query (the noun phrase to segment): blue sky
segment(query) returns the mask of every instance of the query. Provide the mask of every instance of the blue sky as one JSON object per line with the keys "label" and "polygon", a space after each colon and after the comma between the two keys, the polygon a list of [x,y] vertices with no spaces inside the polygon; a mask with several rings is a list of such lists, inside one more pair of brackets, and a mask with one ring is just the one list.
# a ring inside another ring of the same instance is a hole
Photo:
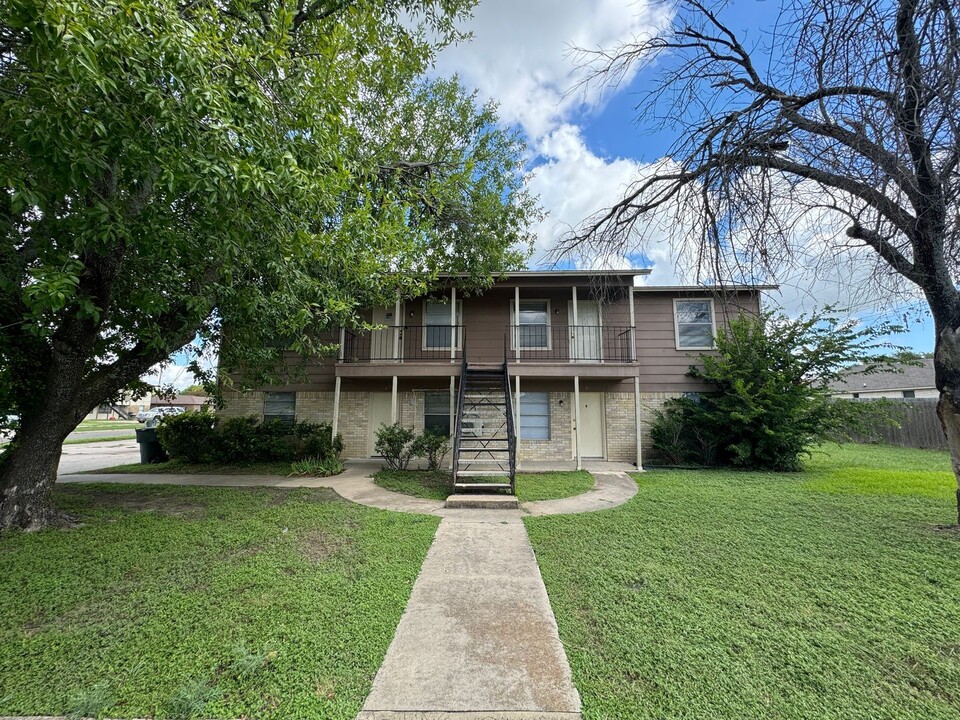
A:
{"label": "blue sky", "polygon": [[[444,51],[435,70],[441,74],[458,73],[466,84],[477,88],[483,97],[498,100],[503,122],[521,128],[529,142],[531,167],[537,168],[530,183],[549,215],[538,228],[538,246],[531,264],[539,266],[558,237],[593,213],[616,201],[627,185],[649,165],[663,159],[676,136],[670,131],[637,126],[635,107],[653,75],[642,70],[615,89],[577,85],[582,76],[573,48],[610,48],[670,21],[669,5],[628,0],[481,0],[466,28],[474,33],[473,41]],[[925,352],[933,349],[933,323],[925,318],[922,303],[892,303],[872,292],[849,293],[849,277],[857,268],[839,263],[835,268],[800,271],[785,282],[782,292],[768,297],[767,305],[780,303],[791,314],[825,304],[850,308],[867,323],[881,319],[909,320],[910,330],[892,341]],[[720,17],[763,57],[770,51],[770,33],[779,13],[780,0],[734,0]],[[650,281],[653,285],[692,281],[666,238],[647,247],[644,255],[653,269]],[[626,265],[637,260],[636,254],[607,261]]]}

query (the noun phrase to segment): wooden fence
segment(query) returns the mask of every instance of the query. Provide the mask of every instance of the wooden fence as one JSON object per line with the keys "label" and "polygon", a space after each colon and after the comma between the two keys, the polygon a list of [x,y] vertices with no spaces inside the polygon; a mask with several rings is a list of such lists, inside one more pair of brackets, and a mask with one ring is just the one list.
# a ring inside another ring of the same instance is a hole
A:
{"label": "wooden fence", "polygon": [[[936,412],[937,399],[933,398],[895,400],[896,416],[900,428],[880,425],[874,428],[870,434],[862,436],[855,435],[854,439],[859,442],[881,442],[902,447],[944,450],[948,449],[941,425]],[[859,402],[871,402],[867,398]]]}

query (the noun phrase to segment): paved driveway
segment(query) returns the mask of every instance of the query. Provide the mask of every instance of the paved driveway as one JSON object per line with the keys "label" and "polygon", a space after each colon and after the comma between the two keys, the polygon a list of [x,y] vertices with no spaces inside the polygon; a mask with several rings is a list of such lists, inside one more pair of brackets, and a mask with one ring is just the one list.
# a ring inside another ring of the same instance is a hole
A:
{"label": "paved driveway", "polygon": [[139,450],[136,441],[131,439],[72,445],[64,446],[58,471],[60,475],[102,468],[116,465],[139,462]]}

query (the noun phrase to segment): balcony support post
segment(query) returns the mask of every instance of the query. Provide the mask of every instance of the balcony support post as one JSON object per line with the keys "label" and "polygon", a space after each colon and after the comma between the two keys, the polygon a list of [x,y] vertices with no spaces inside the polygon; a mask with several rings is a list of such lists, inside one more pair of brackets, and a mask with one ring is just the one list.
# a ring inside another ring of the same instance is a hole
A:
{"label": "balcony support post", "polygon": [[456,356],[456,348],[458,344],[458,339],[457,335],[458,331],[456,319],[457,317],[456,308],[457,300],[456,287],[451,285],[451,298],[450,321],[451,330],[450,337],[450,360],[454,363]]}
{"label": "balcony support post", "polygon": [[[455,376],[450,375],[449,396],[450,435],[451,439],[456,437],[456,427],[457,423],[456,410],[456,401],[457,395],[455,389]],[[453,452],[450,455],[450,467],[453,471]]]}
{"label": "balcony support post", "polygon": [[520,361],[520,332],[519,328],[520,324],[520,290],[519,286],[515,286],[514,300],[513,335],[513,343],[516,363]]}
{"label": "balcony support post", "polygon": [[581,427],[579,377],[578,375],[574,377],[574,416],[576,453],[575,457],[576,461],[576,470],[582,470],[581,449]]}
{"label": "balcony support post", "polygon": [[401,358],[400,353],[400,331],[401,309],[401,303],[399,297],[395,300],[394,315],[393,348],[393,358],[395,362],[399,362]]}
{"label": "balcony support post", "polygon": [[332,436],[335,438],[338,433],[340,407],[341,395],[341,376],[336,376],[335,381],[333,409],[332,426]]}
{"label": "balcony support post", "polygon": [[639,376],[634,376],[635,405],[636,435],[636,462],[637,470],[642,472],[642,435],[641,414],[640,389]]}
{"label": "balcony support post", "polygon": [[392,379],[391,408],[391,423],[394,424],[398,423],[399,419],[398,410],[399,410],[398,403],[398,376],[394,375]]}
{"label": "balcony support post", "polygon": [[[577,286],[572,286],[572,321],[573,325],[571,329],[570,337],[571,341],[568,352],[570,362],[574,362],[579,359],[579,350],[577,341],[578,327],[578,297]],[[579,464],[579,450],[578,453],[578,469],[580,469]]]}
{"label": "balcony support post", "polygon": [[634,290],[632,285],[628,288],[630,331],[631,344],[630,353],[630,358],[632,362],[636,362],[637,358],[637,343],[636,326],[635,313]]}
{"label": "balcony support post", "polygon": [[520,406],[521,394],[520,386],[521,384],[519,375],[515,375],[515,391],[514,416],[514,424],[516,448],[516,460],[518,467],[522,458],[521,443],[521,429],[520,420],[521,410]]}

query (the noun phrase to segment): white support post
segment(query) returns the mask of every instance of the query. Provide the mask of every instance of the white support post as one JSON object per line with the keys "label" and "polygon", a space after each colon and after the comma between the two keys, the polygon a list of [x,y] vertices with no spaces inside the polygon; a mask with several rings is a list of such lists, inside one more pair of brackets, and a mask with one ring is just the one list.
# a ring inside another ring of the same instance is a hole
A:
{"label": "white support post", "polygon": [[[578,296],[577,287],[573,285],[572,292],[572,316],[573,325],[570,334],[571,345],[568,352],[570,362],[575,362],[579,357],[579,349],[577,346],[578,324]],[[579,459],[578,461],[578,470],[579,468]]]}
{"label": "white support post", "polygon": [[341,326],[340,331],[340,336],[338,356],[338,361],[343,363],[344,357],[345,335],[345,328]]}
{"label": "white support post", "polygon": [[457,335],[458,331],[456,320],[457,315],[456,310],[457,299],[455,286],[451,286],[451,299],[450,322],[451,329],[450,338],[450,360],[454,363],[456,356],[456,348],[458,343],[458,339]]}
{"label": "white support post", "polygon": [[337,376],[335,379],[334,397],[332,426],[332,434],[334,438],[338,433],[340,407],[341,393],[341,377]]}
{"label": "white support post", "polygon": [[580,403],[579,376],[574,376],[574,397],[575,409],[574,413],[576,454],[576,470],[582,470],[581,451],[581,428]]}
{"label": "white support post", "polygon": [[519,286],[515,286],[514,310],[512,319],[513,323],[513,340],[515,356],[515,361],[520,362],[520,335],[519,324],[520,312],[520,290]]}
{"label": "white support post", "polygon": [[630,355],[631,361],[636,362],[637,358],[637,341],[636,326],[635,311],[634,290],[632,285],[628,288],[629,298],[629,314],[630,326],[631,348],[631,353]]}
{"label": "white support post", "polygon": [[394,316],[393,349],[393,358],[395,362],[399,362],[401,358],[400,353],[400,332],[401,304],[399,298],[395,301]]}
{"label": "white support post", "polygon": [[520,407],[520,399],[521,395],[520,384],[520,377],[518,374],[515,378],[515,392],[514,415],[514,424],[517,456],[516,459],[517,466],[519,467],[521,459],[521,450]]}
{"label": "white support post", "polygon": [[[456,403],[455,380],[455,376],[450,375],[450,379],[449,394],[450,396],[449,405],[450,420],[451,446],[456,433],[457,418],[456,415]],[[450,469],[453,471],[453,453],[449,454]],[[463,382],[462,377],[460,382]]]}
{"label": "white support post", "polygon": [[642,430],[641,419],[640,388],[639,377],[635,375],[634,380],[635,402],[636,436],[636,463],[638,471],[642,471]]}
{"label": "white support post", "polygon": [[393,375],[392,380],[391,411],[391,423],[395,424],[399,421],[398,414],[398,377]]}

